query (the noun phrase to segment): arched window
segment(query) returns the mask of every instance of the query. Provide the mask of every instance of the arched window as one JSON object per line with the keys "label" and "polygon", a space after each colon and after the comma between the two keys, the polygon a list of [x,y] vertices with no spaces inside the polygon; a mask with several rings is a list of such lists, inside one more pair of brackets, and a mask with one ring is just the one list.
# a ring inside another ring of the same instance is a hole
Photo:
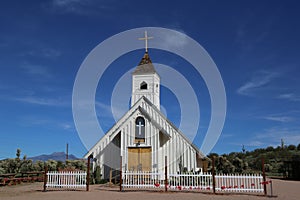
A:
{"label": "arched window", "polygon": [[147,90],[147,83],[143,81],[140,85],[140,89],[143,90]]}
{"label": "arched window", "polygon": [[137,117],[135,123],[135,143],[144,143],[145,141],[145,121],[143,117]]}

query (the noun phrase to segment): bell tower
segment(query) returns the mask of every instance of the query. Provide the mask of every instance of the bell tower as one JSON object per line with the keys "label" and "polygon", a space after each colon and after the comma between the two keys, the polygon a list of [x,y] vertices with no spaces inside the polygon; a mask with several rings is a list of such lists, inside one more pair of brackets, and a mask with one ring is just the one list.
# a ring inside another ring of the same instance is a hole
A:
{"label": "bell tower", "polygon": [[138,65],[132,74],[132,89],[131,106],[132,106],[143,96],[144,96],[154,104],[157,108],[158,109],[160,109],[160,78],[155,69],[149,56],[148,51],[148,40],[152,38],[147,36],[147,32],[145,32],[145,37],[143,38],[138,38],[141,40],[145,40],[145,53],[143,57]]}

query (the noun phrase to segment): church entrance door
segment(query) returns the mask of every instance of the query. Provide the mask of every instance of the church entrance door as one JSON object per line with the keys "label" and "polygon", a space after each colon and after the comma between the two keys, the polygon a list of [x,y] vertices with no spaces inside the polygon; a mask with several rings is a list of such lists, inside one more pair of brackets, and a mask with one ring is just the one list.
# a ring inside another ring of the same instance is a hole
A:
{"label": "church entrance door", "polygon": [[128,170],[131,171],[152,171],[151,162],[151,151],[152,153],[151,147],[128,147]]}

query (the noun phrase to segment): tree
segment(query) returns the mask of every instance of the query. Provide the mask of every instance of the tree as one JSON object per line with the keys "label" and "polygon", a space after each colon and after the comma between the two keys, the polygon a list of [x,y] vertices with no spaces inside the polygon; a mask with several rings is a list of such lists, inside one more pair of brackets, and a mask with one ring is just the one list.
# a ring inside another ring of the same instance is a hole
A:
{"label": "tree", "polygon": [[85,162],[85,160],[73,160],[72,166],[73,165],[76,169],[83,170],[87,170],[87,166]]}
{"label": "tree", "polygon": [[102,183],[101,182],[101,170],[100,166],[96,166],[96,168],[93,175],[95,185],[96,184]]}
{"label": "tree", "polygon": [[[55,171],[59,169],[65,169],[66,165],[61,161],[49,160],[45,162],[41,161],[36,161],[34,164],[32,160],[27,160],[27,156],[25,155],[24,155],[22,160],[20,159],[21,157],[21,150],[17,149],[16,153],[16,157],[11,159],[0,160],[0,174],[11,173],[21,173],[35,171],[43,171],[46,164],[46,167],[47,165],[49,171]],[[73,169],[86,170],[86,165],[85,160],[70,160],[66,163],[68,168]]]}
{"label": "tree", "polygon": [[210,155],[209,153],[207,157],[212,159],[213,156],[216,158],[220,156],[216,153],[210,153]]}
{"label": "tree", "polygon": [[273,167],[271,166],[273,165],[267,164],[264,165],[265,168],[265,172],[271,172]]}
{"label": "tree", "polygon": [[300,142],[297,147],[297,150],[300,151]]}
{"label": "tree", "polygon": [[296,146],[294,145],[289,145],[288,148],[288,150],[296,150]]}
{"label": "tree", "polygon": [[[61,161],[57,161],[56,167],[58,170],[61,169],[65,168],[67,166]],[[69,161],[70,160],[65,161],[68,163]]]}
{"label": "tree", "polygon": [[233,166],[232,163],[223,155],[224,156],[219,156],[217,160],[216,167],[217,171],[221,173],[233,173],[235,170],[234,164]]}
{"label": "tree", "polygon": [[34,171],[34,166],[32,160],[23,160],[21,163],[19,172],[23,173],[28,172]]}
{"label": "tree", "polygon": [[242,145],[242,151],[244,154],[246,150],[244,145]]}
{"label": "tree", "polygon": [[281,149],[284,149],[285,147],[284,141],[285,140],[281,139]]}
{"label": "tree", "polygon": [[6,172],[4,168],[2,167],[0,167],[0,175],[3,174],[7,173]]}
{"label": "tree", "polygon": [[8,159],[6,163],[5,169],[6,167],[6,173],[17,173],[18,171],[18,161],[15,159]]}
{"label": "tree", "polygon": [[43,171],[44,169],[44,162],[42,161],[36,161],[34,164],[34,170],[37,171]]}
{"label": "tree", "polygon": [[19,171],[21,164],[20,155],[21,157],[21,149],[18,148],[16,152],[16,156],[15,160],[14,158],[15,162],[11,161],[10,163],[13,168],[10,170],[14,172],[10,172],[12,173],[19,173]]}
{"label": "tree", "polygon": [[266,151],[271,152],[269,151],[274,151],[274,147],[270,146],[266,148]]}
{"label": "tree", "polygon": [[46,166],[48,167],[48,171],[56,171],[57,169],[57,161],[53,160],[49,159],[51,160],[46,161]]}
{"label": "tree", "polygon": [[239,158],[237,157],[233,160],[232,164],[233,164],[235,168],[235,172],[242,173],[243,169],[243,161]]}
{"label": "tree", "polygon": [[20,160],[21,151],[18,147],[16,154],[18,160],[19,158]]}

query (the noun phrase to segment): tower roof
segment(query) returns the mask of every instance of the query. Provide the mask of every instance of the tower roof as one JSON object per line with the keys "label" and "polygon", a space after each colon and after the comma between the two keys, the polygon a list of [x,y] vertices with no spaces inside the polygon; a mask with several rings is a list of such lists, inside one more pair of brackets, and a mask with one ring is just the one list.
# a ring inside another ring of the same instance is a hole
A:
{"label": "tower roof", "polygon": [[144,56],[143,57],[140,62],[136,68],[133,72],[132,74],[136,75],[139,74],[152,74],[156,73],[155,69],[149,56],[148,52],[145,52]]}

